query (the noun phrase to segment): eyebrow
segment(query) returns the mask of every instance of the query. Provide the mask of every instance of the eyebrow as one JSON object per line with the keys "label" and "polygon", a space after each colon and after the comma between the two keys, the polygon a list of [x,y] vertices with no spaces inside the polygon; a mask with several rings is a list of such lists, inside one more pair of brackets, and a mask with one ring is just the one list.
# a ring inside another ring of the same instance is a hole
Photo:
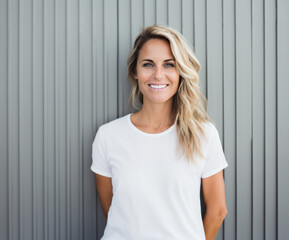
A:
{"label": "eyebrow", "polygon": [[[154,61],[150,59],[143,59],[141,62],[145,61],[152,62]],[[165,60],[164,61],[164,62],[175,61],[175,59],[167,59]]]}

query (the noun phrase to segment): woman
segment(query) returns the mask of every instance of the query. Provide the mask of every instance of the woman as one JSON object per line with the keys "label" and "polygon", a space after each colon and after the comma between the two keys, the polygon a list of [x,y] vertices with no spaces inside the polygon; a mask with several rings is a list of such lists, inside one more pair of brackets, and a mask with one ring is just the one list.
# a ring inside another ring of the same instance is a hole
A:
{"label": "woman", "polygon": [[[98,195],[107,223],[102,240],[153,240],[157,239],[172,240],[214,239],[227,213],[225,198],[225,191],[222,170],[228,165],[223,152],[218,132],[212,121],[202,107],[201,97],[207,103],[206,99],[202,95],[198,87],[200,65],[188,43],[180,33],[171,28],[164,26],[154,25],[144,29],[136,39],[128,60],[128,73],[133,85],[130,100],[136,109],[135,101],[138,97],[141,107],[138,112],[128,114],[103,125],[98,129],[93,144],[92,154],[93,162],[90,170],[95,172]],[[201,216],[200,193],[201,183],[202,183],[206,211],[203,221]]]}

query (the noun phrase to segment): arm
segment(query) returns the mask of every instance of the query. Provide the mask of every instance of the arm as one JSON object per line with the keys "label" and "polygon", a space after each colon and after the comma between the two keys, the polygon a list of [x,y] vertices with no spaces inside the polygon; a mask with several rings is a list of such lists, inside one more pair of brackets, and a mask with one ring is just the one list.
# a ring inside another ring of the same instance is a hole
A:
{"label": "arm", "polygon": [[106,177],[95,173],[96,179],[97,190],[100,201],[102,208],[104,214],[107,219],[109,208],[110,208],[113,194],[112,189],[112,182],[110,177]]}
{"label": "arm", "polygon": [[203,222],[206,238],[208,240],[214,240],[218,232],[219,228],[220,228],[227,213],[227,210],[225,198],[225,189],[223,175],[223,170],[211,176],[202,179],[202,183],[204,199],[206,207],[206,211]]}

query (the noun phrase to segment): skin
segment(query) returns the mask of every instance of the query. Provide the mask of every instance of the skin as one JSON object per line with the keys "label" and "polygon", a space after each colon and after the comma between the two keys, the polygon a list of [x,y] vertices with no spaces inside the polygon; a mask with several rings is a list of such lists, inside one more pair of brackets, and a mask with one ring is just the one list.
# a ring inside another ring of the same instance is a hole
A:
{"label": "skin", "polygon": [[97,191],[101,205],[105,218],[109,217],[108,216],[108,212],[111,205],[113,195],[112,178],[103,176],[95,173],[96,181]]}
{"label": "skin", "polygon": [[211,240],[215,239],[219,229],[221,226],[225,217],[227,214],[227,210],[225,196],[225,188],[223,176],[223,171],[219,171],[219,172],[211,176],[206,178],[202,178],[202,184],[204,200],[206,207],[206,212],[203,221],[204,228],[205,232],[206,240]]}
{"label": "skin", "polygon": [[[148,133],[157,133],[167,130],[174,122],[172,112],[173,97],[177,92],[179,81],[179,74],[175,66],[175,60],[167,41],[160,39],[151,39],[145,43],[140,51],[137,63],[135,79],[138,79],[139,88],[143,95],[143,105],[141,110],[131,115],[131,120],[133,124],[141,130]],[[206,206],[206,213],[204,219],[204,226],[206,238],[208,240],[214,239],[227,213],[225,198],[225,190],[222,172],[221,171],[210,177],[202,179],[203,193]],[[113,195],[111,178],[95,174],[98,194],[105,217],[107,218]],[[165,90],[158,91],[151,89],[148,84],[168,84]]]}

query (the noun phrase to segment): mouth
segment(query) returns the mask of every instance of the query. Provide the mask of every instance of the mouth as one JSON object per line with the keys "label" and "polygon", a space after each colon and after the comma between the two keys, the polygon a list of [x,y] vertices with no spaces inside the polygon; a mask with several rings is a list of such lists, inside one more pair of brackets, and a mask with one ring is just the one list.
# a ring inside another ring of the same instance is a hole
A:
{"label": "mouth", "polygon": [[154,90],[162,90],[168,87],[168,84],[148,84],[149,87]]}

